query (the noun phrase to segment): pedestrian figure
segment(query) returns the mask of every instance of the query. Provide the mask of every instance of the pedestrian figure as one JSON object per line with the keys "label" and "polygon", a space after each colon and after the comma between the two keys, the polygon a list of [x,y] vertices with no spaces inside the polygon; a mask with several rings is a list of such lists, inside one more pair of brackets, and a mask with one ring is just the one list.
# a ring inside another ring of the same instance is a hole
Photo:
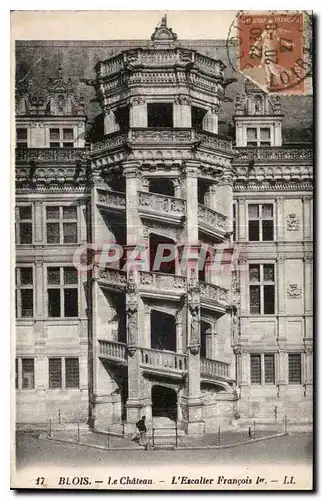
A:
{"label": "pedestrian figure", "polygon": [[143,416],[136,424],[136,426],[140,434],[140,439],[139,444],[147,448],[147,440],[146,435],[147,429],[145,423],[145,416]]}

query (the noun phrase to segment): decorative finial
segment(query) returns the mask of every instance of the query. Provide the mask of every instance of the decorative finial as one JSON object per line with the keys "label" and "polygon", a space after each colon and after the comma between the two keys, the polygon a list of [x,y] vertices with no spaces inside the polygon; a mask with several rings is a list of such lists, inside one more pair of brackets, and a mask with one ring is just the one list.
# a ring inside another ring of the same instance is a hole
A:
{"label": "decorative finial", "polygon": [[167,28],[167,16],[166,14],[162,17],[161,24],[160,26],[163,27]]}
{"label": "decorative finial", "polygon": [[63,78],[63,71],[61,65],[59,65],[57,69],[57,80],[62,80]]}

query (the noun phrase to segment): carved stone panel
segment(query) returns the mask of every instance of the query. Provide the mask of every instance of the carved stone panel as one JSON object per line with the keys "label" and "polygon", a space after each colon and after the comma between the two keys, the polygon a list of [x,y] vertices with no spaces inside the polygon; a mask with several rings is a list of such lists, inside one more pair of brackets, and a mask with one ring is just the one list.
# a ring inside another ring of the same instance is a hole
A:
{"label": "carved stone panel", "polygon": [[287,297],[290,298],[300,298],[301,296],[301,289],[299,285],[297,284],[289,284],[287,288]]}
{"label": "carved stone panel", "polygon": [[290,213],[287,218],[287,230],[290,231],[298,231],[300,226],[300,221],[298,216],[294,213]]}

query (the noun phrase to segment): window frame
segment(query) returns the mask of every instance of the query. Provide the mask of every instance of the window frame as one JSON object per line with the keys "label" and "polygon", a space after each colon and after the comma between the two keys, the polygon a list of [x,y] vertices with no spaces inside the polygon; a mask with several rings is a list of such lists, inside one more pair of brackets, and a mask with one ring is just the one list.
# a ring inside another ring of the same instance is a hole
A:
{"label": "window frame", "polygon": [[[15,238],[16,236],[15,243],[17,245],[33,245],[34,241],[34,210],[33,203],[17,203],[15,207]],[[22,224],[30,224],[31,226],[31,241],[27,243],[21,243],[21,230],[20,225]],[[31,209],[31,218],[29,219],[21,219],[20,216],[20,208],[24,208],[22,207],[27,207]]]}
{"label": "window frame", "polygon": [[[247,241],[252,244],[259,243],[259,242],[264,243],[270,243],[276,241],[276,209],[275,200],[269,199],[271,200],[247,200]],[[262,221],[273,220],[273,240],[263,240],[263,226]],[[259,235],[259,240],[250,240],[249,221],[258,221]],[[272,211],[273,215],[270,217],[263,218],[262,214],[263,206],[265,205],[272,205]],[[249,213],[249,205],[258,205],[258,217],[250,218]]]}
{"label": "window frame", "polygon": [[[50,320],[74,320],[80,317],[80,279],[78,271],[74,266],[70,266],[62,264],[52,265],[54,264],[47,264],[44,278],[45,280],[45,317]],[[69,289],[77,290],[77,316],[65,316],[65,290]],[[49,301],[48,290],[53,289],[60,291],[60,316],[49,316]],[[77,283],[73,284],[65,284],[64,279],[64,269],[75,269],[77,276]],[[48,270],[52,268],[58,268],[59,270],[60,281],[59,284],[48,284]]]}
{"label": "window frame", "polygon": [[239,240],[238,229],[238,223],[237,225],[238,219],[238,205],[237,201],[233,201],[232,206],[232,231],[233,229],[232,236],[233,242],[237,242]]}
{"label": "window frame", "polygon": [[[47,360],[47,389],[50,391],[62,391],[79,390],[81,389],[80,376],[80,367],[81,365],[80,360],[80,356],[58,356],[52,355],[54,356],[48,356]],[[73,359],[78,361],[78,387],[66,387],[66,359]],[[50,387],[50,359],[60,359],[61,372],[60,370],[61,376],[61,387]]]}
{"label": "window frame", "polygon": [[[269,125],[262,124],[260,125],[246,125],[246,147],[251,147],[249,148],[258,147],[272,147],[273,145],[273,134],[272,127]],[[256,130],[256,137],[254,141],[253,141],[248,140],[248,129],[251,129]],[[262,140],[261,137],[261,129],[268,129],[269,131],[269,140]],[[252,141],[255,145],[251,145]],[[263,144],[269,142],[271,144]]]}
{"label": "window frame", "polygon": [[[16,381],[15,386],[15,390],[18,391],[28,392],[35,391],[36,389],[35,368],[35,357],[31,356],[16,356],[15,361],[15,379]],[[33,362],[33,386],[31,389],[30,387],[26,388],[23,387],[23,360],[32,360]]]}
{"label": "window frame", "polygon": [[[15,145],[16,149],[20,149],[18,143],[19,144],[23,144],[27,146],[23,148],[21,148],[22,149],[28,149],[29,145],[29,127],[26,125],[16,125],[15,130],[15,140],[16,138]],[[18,135],[17,130],[19,129],[23,129],[27,131],[27,135],[26,139],[18,139]]]}
{"label": "window frame", "polygon": [[[51,148],[51,144],[57,143],[60,145],[58,146],[53,146],[53,148],[74,148],[76,140],[75,135],[75,131],[73,126],[61,125],[59,126],[55,125],[53,126],[49,126],[48,131],[49,144],[49,148]],[[64,130],[72,130],[73,134],[73,140],[64,140]],[[57,130],[55,129],[59,130],[59,138],[55,140],[51,139],[51,130]],[[73,145],[71,146],[66,146],[67,143]]]}
{"label": "window frame", "polygon": [[[15,271],[15,292],[16,296],[15,300],[16,304],[16,319],[29,320],[33,319],[35,315],[35,272],[33,264],[24,265],[20,265],[16,266]],[[22,316],[22,307],[21,290],[27,290],[32,290],[32,302],[33,300],[32,309],[32,316]],[[21,269],[32,269],[32,284],[21,284]]]}
{"label": "window frame", "polygon": [[[262,316],[266,317],[271,316],[276,316],[277,306],[277,269],[276,262],[272,260],[260,261],[253,260],[248,262],[248,305],[249,315],[253,317],[257,317]],[[270,285],[274,286],[274,313],[264,313],[264,286],[270,286]],[[258,313],[251,312],[250,303],[250,286],[260,286],[260,312]],[[272,265],[274,268],[274,281],[265,281],[263,278],[264,272],[263,265]],[[260,267],[259,273],[260,277],[259,281],[250,281],[250,266],[259,265]]]}
{"label": "window frame", "polygon": [[[277,386],[278,382],[278,358],[276,352],[265,351],[267,352],[249,352],[249,367],[250,381],[250,385],[254,387],[273,386]],[[251,371],[251,360],[252,356],[260,356],[260,383],[252,382]],[[272,356],[274,361],[273,382],[266,382],[265,358],[267,356]]]}
{"label": "window frame", "polygon": [[[288,381],[288,385],[297,386],[302,386],[304,383],[304,360],[303,353],[298,351],[288,351],[287,354],[287,369]],[[289,357],[295,355],[299,356],[300,362],[300,381],[298,382],[294,382],[290,381],[290,374]]]}
{"label": "window frame", "polygon": [[[50,246],[65,245],[78,245],[80,242],[80,226],[79,207],[78,203],[57,203],[45,203],[43,210],[44,230],[44,234],[45,244]],[[76,242],[64,242],[64,224],[71,223],[76,224]],[[48,242],[47,233],[47,226],[54,223],[59,224],[59,242]],[[64,208],[76,208],[76,219],[64,219]],[[54,208],[54,207],[59,209],[59,215],[58,219],[47,219],[47,208]]]}

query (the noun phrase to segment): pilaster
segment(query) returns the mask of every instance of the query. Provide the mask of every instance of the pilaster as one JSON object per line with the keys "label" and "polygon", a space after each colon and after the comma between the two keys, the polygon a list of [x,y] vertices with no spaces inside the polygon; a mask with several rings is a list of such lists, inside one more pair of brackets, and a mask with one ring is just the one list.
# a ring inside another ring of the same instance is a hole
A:
{"label": "pilaster", "polygon": [[140,96],[136,96],[131,99],[130,104],[130,128],[147,128],[148,124],[147,105],[144,98]]}

